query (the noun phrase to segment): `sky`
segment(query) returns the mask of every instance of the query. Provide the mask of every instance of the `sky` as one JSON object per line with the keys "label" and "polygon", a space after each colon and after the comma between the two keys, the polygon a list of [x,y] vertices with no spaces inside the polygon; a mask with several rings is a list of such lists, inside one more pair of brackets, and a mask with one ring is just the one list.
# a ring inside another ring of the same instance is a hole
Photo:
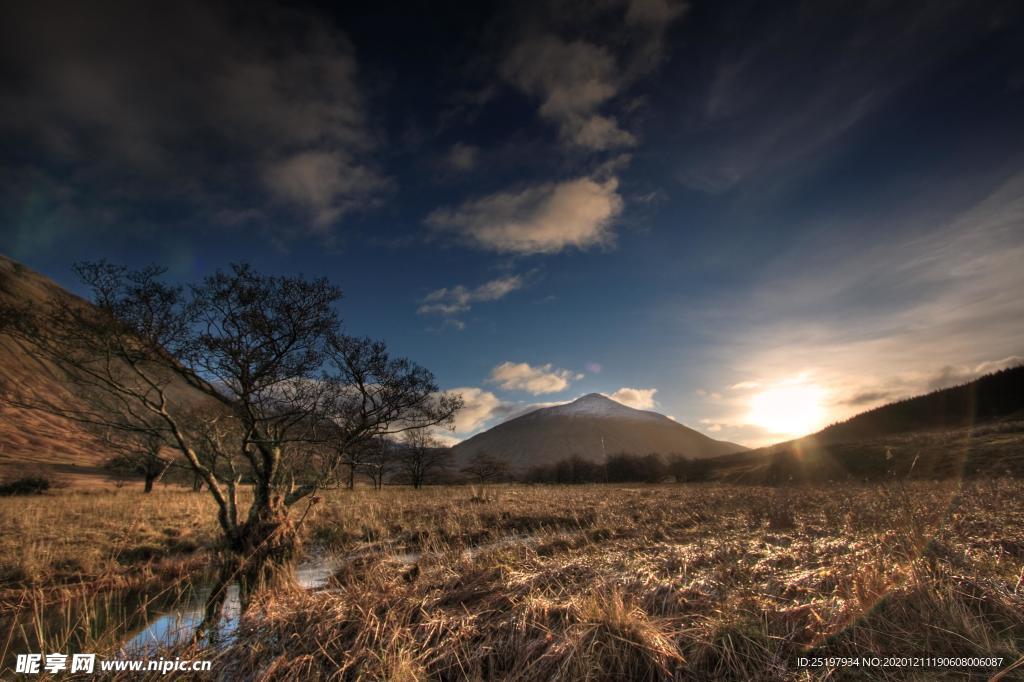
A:
{"label": "sky", "polygon": [[434,372],[442,389],[459,391],[467,402],[448,438],[454,442],[530,408],[601,392],[634,407],[656,410],[710,436],[753,446],[792,438],[882,403],[957,383],[1022,360],[1024,343],[1024,9],[1017,2],[749,2],[657,0],[478,3],[193,3],[35,2],[0,5],[0,251],[80,293],[70,268],[75,261],[102,258],[132,266],[162,264],[173,281],[193,281],[233,262],[249,262],[264,272],[327,276],[346,293],[339,309],[350,333],[375,336]]}

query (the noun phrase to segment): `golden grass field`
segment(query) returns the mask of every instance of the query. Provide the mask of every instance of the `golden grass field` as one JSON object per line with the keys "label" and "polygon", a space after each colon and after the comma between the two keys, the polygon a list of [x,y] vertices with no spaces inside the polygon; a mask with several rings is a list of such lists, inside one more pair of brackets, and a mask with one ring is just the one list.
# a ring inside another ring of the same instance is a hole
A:
{"label": "golden grass field", "polygon": [[[303,525],[308,549],[347,557],[324,590],[285,589],[261,595],[245,617],[233,644],[215,650],[166,652],[214,659],[213,670],[221,679],[779,679],[989,679],[998,668],[807,668],[796,665],[799,656],[999,657],[1005,670],[1024,656],[1024,482],[1012,479],[777,488],[700,484],[652,486],[499,486],[483,491],[462,487],[326,493]],[[216,536],[212,508],[204,494],[162,489],[148,496],[130,490],[102,493],[59,491],[39,497],[0,499],[2,576],[7,610],[26,595],[71,594],[77,579],[126,583],[174,572],[167,567],[207,561]],[[1004,679],[1018,679],[1024,667],[1009,671]]]}

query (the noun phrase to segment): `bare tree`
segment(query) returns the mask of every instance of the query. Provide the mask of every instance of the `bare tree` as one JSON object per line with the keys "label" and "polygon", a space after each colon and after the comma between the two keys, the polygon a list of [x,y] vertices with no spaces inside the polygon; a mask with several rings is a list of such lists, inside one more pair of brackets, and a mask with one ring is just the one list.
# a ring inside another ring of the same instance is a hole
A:
{"label": "bare tree", "polygon": [[375,490],[382,489],[384,481],[396,469],[396,444],[392,442],[383,436],[377,436],[370,441],[361,459],[361,469],[370,479]]}
{"label": "bare tree", "polygon": [[155,433],[132,433],[106,439],[106,444],[119,453],[107,461],[108,468],[121,474],[127,473],[142,476],[144,480],[144,493],[151,493],[154,485],[167,473],[174,461],[174,451],[168,451],[166,442]]}
{"label": "bare tree", "polygon": [[[263,564],[284,562],[293,555],[297,536],[288,510],[320,488],[334,484],[344,459],[336,456],[375,436],[450,422],[462,400],[440,392],[431,373],[408,360],[389,358],[382,343],[345,336],[334,308],[342,293],[325,279],[263,276],[243,264],[213,275],[188,289],[164,284],[158,267],[135,271],[101,262],[76,265],[77,274],[92,289],[94,306],[58,295],[44,305],[11,307],[0,311],[4,331],[14,337],[30,354],[56,368],[83,399],[75,404],[14,389],[4,396],[8,403],[57,414],[90,425],[168,441],[202,481],[215,503],[226,546],[236,559],[236,572],[263,579]],[[247,510],[239,509],[238,490],[243,477],[253,481],[253,499]]]}
{"label": "bare tree", "polygon": [[418,428],[409,430],[404,434],[402,446],[397,454],[397,467],[413,487],[417,489],[434,477],[446,470],[450,463],[451,457],[451,450],[441,446],[439,441],[435,438],[427,428]]}
{"label": "bare tree", "polygon": [[486,453],[481,451],[474,454],[467,463],[460,471],[480,483],[499,481],[508,477],[509,472],[507,464],[503,461],[493,457]]}

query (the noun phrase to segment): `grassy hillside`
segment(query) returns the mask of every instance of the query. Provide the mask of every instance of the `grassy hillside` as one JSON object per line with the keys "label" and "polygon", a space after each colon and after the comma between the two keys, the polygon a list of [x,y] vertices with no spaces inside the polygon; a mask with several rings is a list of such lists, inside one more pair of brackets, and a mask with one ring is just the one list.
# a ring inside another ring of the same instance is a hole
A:
{"label": "grassy hillside", "polygon": [[897,477],[932,478],[985,475],[1000,476],[1024,476],[1024,373],[1024,367],[1016,367],[994,373],[965,384],[882,406],[803,438],[712,460],[715,478],[739,482],[768,483]]}
{"label": "grassy hillside", "polygon": [[[71,483],[85,483],[103,479],[99,466],[105,458],[102,443],[78,424],[62,417],[9,406],[0,401],[0,479],[29,474],[43,473],[60,477]],[[77,399],[63,383],[55,368],[32,358],[10,337],[0,332],[0,391],[9,390],[8,386],[31,387],[31,391],[62,396],[70,403]],[[0,256],[0,302],[41,304],[53,297],[71,295],[43,276],[5,257]]]}
{"label": "grassy hillside", "polygon": [[[41,475],[73,486],[92,486],[109,482],[102,465],[112,454],[104,443],[80,424],[70,419],[40,411],[15,407],[0,400],[0,481],[27,475]],[[82,400],[56,367],[31,355],[0,327],[0,394],[16,392],[32,395],[57,397],[60,403],[73,407]],[[82,305],[90,305],[42,275],[0,254],[0,304],[43,306],[54,300],[73,300]],[[168,392],[174,400],[197,402],[208,400],[182,381],[173,380]]]}

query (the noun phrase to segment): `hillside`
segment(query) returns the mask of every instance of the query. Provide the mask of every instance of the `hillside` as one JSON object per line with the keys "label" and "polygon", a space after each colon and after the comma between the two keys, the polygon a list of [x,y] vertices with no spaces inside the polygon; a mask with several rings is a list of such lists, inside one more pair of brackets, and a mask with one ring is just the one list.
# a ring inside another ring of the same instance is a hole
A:
{"label": "hillside", "polygon": [[638,454],[679,454],[692,458],[706,458],[744,450],[742,446],[712,439],[661,414],[630,408],[599,394],[588,394],[569,404],[539,409],[498,425],[455,446],[456,461],[463,462],[477,453],[485,453],[506,462],[514,469],[523,470],[533,466],[550,464],[576,454],[592,461],[602,461],[605,455],[624,452]]}
{"label": "hillside", "polygon": [[829,426],[815,435],[819,443],[845,442],[877,437],[889,434],[935,429],[956,429],[1024,412],[1024,365],[986,375],[968,383],[888,404],[859,414],[843,422]]}
{"label": "hillside", "polygon": [[[69,419],[39,411],[14,407],[0,402],[0,480],[23,475],[43,474],[72,485],[94,485],[105,481],[106,475],[100,466],[110,455],[102,442],[79,424]],[[30,356],[10,336],[0,333],[0,391],[11,384],[35,394],[57,396],[70,405],[80,400],[62,380],[59,372],[53,367]],[[41,305],[55,297],[78,300],[83,306],[87,304],[42,275],[0,254],[0,304],[13,303]],[[204,400],[199,393],[182,382],[171,388],[178,400]]]}
{"label": "hillside", "polygon": [[740,482],[769,482],[837,480],[845,478],[868,479],[897,475],[928,478],[983,474],[1024,476],[1024,365],[990,374],[968,383],[881,406],[802,438],[711,460],[715,477]]}
{"label": "hillside", "polygon": [[[77,484],[84,475],[94,477],[100,474],[98,467],[105,458],[101,443],[78,424],[58,416],[9,406],[0,401],[0,478],[39,473],[56,474],[61,477],[71,477]],[[9,336],[0,333],[0,391],[8,384],[31,387],[32,391],[54,395],[64,395],[69,402],[77,400],[62,384],[54,368],[33,359]],[[52,281],[5,257],[0,255],[0,302],[23,302],[42,303],[54,296],[71,296]]]}

